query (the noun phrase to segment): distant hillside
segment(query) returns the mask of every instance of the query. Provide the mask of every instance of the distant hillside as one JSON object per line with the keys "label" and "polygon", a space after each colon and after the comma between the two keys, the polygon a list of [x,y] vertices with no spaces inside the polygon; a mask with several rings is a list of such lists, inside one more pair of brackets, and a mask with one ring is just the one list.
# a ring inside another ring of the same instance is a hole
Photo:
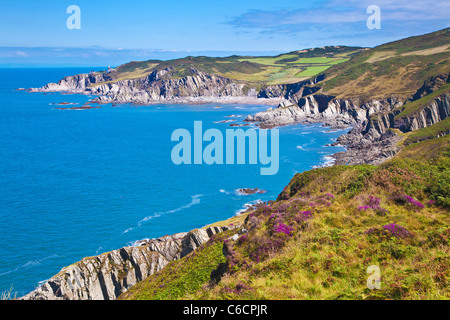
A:
{"label": "distant hillside", "polygon": [[116,68],[115,72],[110,73],[110,82],[121,80],[141,78],[147,76],[155,71],[160,71],[168,68],[172,68],[165,78],[179,79],[193,74],[192,69],[211,74],[222,76],[229,79],[250,82],[259,82],[267,84],[283,84],[299,82],[321,73],[333,65],[346,61],[354,54],[360,51],[360,47],[332,46],[326,47],[301,50],[275,56],[252,57],[248,56],[232,56],[223,58],[205,57],[190,57],[166,61],[152,60],[126,63]]}
{"label": "distant hillside", "polygon": [[356,54],[349,60],[341,64],[330,67],[325,73],[326,79],[323,83],[323,93],[342,98],[360,97],[366,99],[376,99],[395,96],[406,98],[413,94],[429,77],[441,74],[448,74],[450,70],[450,28],[431,33],[408,38],[381,45],[372,49],[362,50]]}

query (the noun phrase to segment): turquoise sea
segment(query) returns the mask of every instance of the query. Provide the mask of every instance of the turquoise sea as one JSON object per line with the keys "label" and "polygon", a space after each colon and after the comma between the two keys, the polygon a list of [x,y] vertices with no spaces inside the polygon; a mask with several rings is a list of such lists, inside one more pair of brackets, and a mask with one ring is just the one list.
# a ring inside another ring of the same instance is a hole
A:
{"label": "turquoise sea", "polygon": [[[260,175],[261,165],[176,165],[171,162],[171,151],[177,142],[171,142],[171,134],[177,127],[192,130],[194,121],[202,121],[203,129],[216,128],[224,132],[230,128],[228,123],[217,123],[237,114],[239,124],[247,115],[268,108],[254,105],[185,105],[119,106],[105,105],[100,108],[85,110],[57,110],[56,103],[65,102],[77,103],[81,106],[92,97],[80,95],[32,93],[14,90],[18,88],[40,87],[49,82],[56,82],[64,76],[91,71],[85,68],[0,69],[0,293],[11,288],[20,296],[34,289],[38,284],[59,272],[61,268],[81,259],[132,244],[137,240],[187,231],[233,216],[251,202],[274,200],[294,174],[328,162],[326,156],[343,148],[326,146],[345,131],[332,131],[319,125],[297,125],[280,128],[280,161],[278,174],[270,176]],[[267,190],[265,194],[239,195],[235,189],[248,187]]]}

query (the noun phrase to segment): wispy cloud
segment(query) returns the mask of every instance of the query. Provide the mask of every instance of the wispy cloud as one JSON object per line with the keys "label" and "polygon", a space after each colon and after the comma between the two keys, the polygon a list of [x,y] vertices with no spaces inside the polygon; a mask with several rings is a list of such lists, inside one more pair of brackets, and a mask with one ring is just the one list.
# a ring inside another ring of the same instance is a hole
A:
{"label": "wispy cloud", "polygon": [[348,0],[344,2],[335,0],[328,0],[319,7],[311,7],[307,9],[284,8],[270,11],[266,10],[250,10],[229,20],[228,23],[240,31],[252,29],[264,34],[273,33],[301,33],[307,30],[321,31],[332,31],[332,36],[338,35],[348,27],[355,31],[366,28],[366,21],[369,15],[366,10],[369,5],[378,5],[381,10],[382,23],[386,26],[402,26],[406,21],[410,29],[412,24],[418,26],[431,25],[438,25],[438,29],[445,27],[449,24],[450,8],[450,3],[446,1],[400,0],[395,1],[379,0]]}
{"label": "wispy cloud", "polygon": [[23,51],[16,51],[15,54],[15,56],[22,57],[28,57],[28,54]]}

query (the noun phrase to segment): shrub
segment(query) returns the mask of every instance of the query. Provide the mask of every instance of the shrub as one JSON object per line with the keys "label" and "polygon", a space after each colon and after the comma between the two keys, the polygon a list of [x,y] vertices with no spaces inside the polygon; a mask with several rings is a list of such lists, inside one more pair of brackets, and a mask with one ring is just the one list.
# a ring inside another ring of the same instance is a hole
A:
{"label": "shrub", "polygon": [[373,210],[375,211],[377,215],[383,216],[387,214],[388,211],[380,206],[381,200],[381,199],[377,197],[370,195],[372,196],[369,196],[366,203],[367,203],[367,205],[361,206],[358,207],[358,210],[365,210],[363,211],[369,210]]}
{"label": "shrub", "polygon": [[365,233],[369,235],[374,235],[380,238],[389,238],[393,236],[394,237],[401,239],[412,237],[412,235],[407,229],[402,226],[393,223],[382,226],[381,228],[372,228],[368,229]]}
{"label": "shrub", "polygon": [[283,223],[279,223],[275,228],[275,232],[278,233],[283,233],[289,236],[293,235],[291,233],[293,230],[293,228]]}
{"label": "shrub", "polygon": [[401,195],[397,195],[392,197],[392,200],[396,203],[402,205],[406,205],[412,209],[414,210],[418,210],[424,208],[424,206],[422,203],[410,196],[405,194]]}
{"label": "shrub", "polygon": [[312,218],[312,212],[310,211],[299,211],[294,218],[295,221],[298,222],[303,222]]}
{"label": "shrub", "polygon": [[411,235],[407,229],[401,226],[394,223],[392,223],[381,227],[385,230],[389,231],[394,237],[401,238],[406,238],[411,237]]}

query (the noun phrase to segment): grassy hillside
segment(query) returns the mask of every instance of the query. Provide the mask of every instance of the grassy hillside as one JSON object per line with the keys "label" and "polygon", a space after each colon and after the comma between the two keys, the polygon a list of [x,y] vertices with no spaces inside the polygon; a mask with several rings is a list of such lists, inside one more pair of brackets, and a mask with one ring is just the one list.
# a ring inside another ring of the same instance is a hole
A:
{"label": "grassy hillside", "polygon": [[294,83],[307,79],[324,71],[333,65],[346,61],[354,54],[360,51],[362,48],[354,47],[336,46],[338,47],[327,47],[301,50],[275,56],[256,57],[240,56],[232,56],[223,58],[205,57],[190,57],[165,61],[154,60],[142,61],[139,62],[135,61],[122,65],[116,68],[116,72],[111,73],[111,81],[140,78],[145,77],[155,70],[162,70],[170,67],[174,68],[171,73],[166,75],[166,77],[177,78],[181,78],[191,74],[191,68],[205,72],[220,75],[231,79],[248,82],[259,82],[265,84],[277,84]]}
{"label": "grassy hillside", "polygon": [[[229,238],[236,231],[232,230],[218,236],[203,247],[143,281],[121,296],[122,299],[450,299],[450,136],[438,137],[414,143],[410,141],[396,157],[378,166],[361,165],[320,168],[296,174],[276,200],[240,217],[246,218],[244,226],[249,232],[242,234],[236,242]],[[367,286],[368,277],[367,268],[373,265],[380,267],[381,288],[370,290]],[[210,273],[226,264],[228,269],[219,282],[210,281]],[[410,134],[418,135],[430,129],[426,128]],[[223,247],[228,254],[226,258],[222,253]],[[411,136],[405,134],[404,142]],[[223,224],[233,223],[226,220]]]}
{"label": "grassy hillside", "polygon": [[382,45],[371,49],[361,51],[348,61],[330,68],[326,71],[327,79],[323,84],[324,93],[344,98],[354,97],[369,98],[379,98],[393,96],[408,97],[416,91],[428,77],[440,74],[448,74],[450,70],[450,28],[420,36],[412,37]]}

